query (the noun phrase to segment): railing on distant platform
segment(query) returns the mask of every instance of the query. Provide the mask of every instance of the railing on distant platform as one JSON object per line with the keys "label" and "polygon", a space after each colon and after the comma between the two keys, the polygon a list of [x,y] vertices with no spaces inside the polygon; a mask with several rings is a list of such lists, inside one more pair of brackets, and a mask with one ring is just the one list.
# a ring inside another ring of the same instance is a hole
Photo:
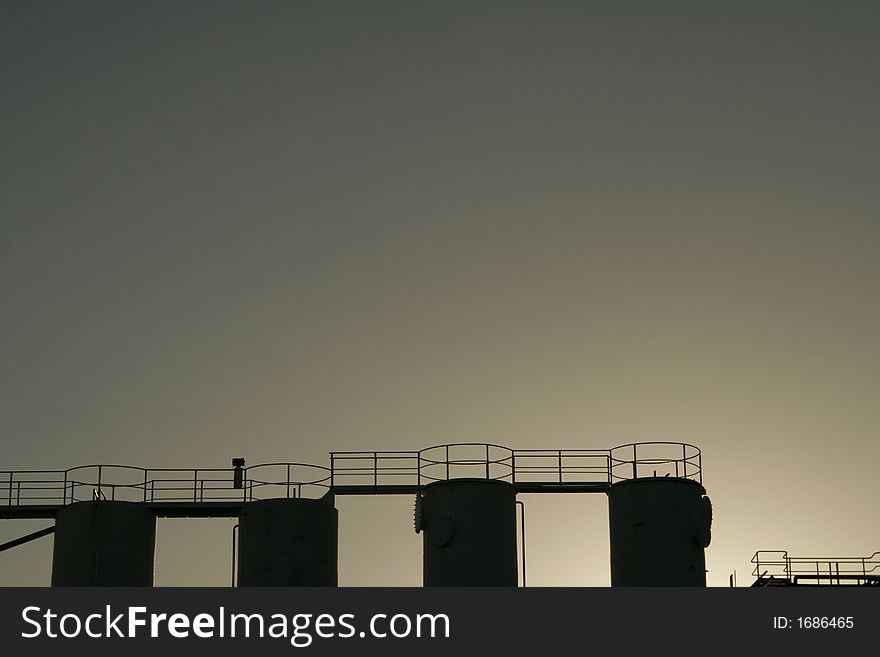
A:
{"label": "railing on distant platform", "polygon": [[866,557],[792,557],[784,550],[762,550],[755,553],[751,561],[755,566],[751,574],[756,578],[756,585],[766,585],[778,583],[798,584],[805,583],[816,585],[861,585],[875,583],[880,583],[880,552],[876,552]]}

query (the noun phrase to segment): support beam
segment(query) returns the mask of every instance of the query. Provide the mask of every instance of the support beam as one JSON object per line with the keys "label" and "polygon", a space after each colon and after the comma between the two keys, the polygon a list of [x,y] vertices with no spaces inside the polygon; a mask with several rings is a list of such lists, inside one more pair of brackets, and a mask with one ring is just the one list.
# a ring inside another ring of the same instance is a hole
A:
{"label": "support beam", "polygon": [[55,532],[55,525],[51,526],[26,535],[0,545],[0,552],[19,546],[48,535]]}

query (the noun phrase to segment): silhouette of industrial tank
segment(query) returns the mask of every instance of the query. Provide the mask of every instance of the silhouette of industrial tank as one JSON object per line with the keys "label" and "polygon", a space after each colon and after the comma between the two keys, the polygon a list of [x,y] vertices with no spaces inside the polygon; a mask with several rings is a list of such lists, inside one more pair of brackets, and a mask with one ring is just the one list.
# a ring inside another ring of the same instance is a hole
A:
{"label": "silhouette of industrial tank", "polygon": [[[244,459],[233,459],[232,468],[156,469],[103,465],[77,467],[62,471],[0,471],[0,518],[44,518],[56,520],[52,585],[152,586],[156,517],[237,517],[237,583],[246,586],[337,586],[338,520],[335,495],[415,495],[415,530],[423,535],[423,585],[428,586],[517,586],[518,573],[516,497],[520,493],[606,493],[609,503],[612,586],[706,586],[704,551],[710,540],[711,508],[703,487],[700,449],[683,443],[649,442],[595,450],[511,449],[500,445],[467,443],[435,446],[416,451],[368,452],[330,452],[330,467],[297,463],[273,463],[246,467]],[[1,550],[34,540],[53,531],[50,527],[0,546]]]}

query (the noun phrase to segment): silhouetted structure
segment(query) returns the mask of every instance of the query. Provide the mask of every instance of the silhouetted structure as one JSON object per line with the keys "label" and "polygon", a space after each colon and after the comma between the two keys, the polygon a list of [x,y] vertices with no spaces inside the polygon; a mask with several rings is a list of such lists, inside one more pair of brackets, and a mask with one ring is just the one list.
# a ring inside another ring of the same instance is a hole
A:
{"label": "silhouetted structure", "polygon": [[635,479],[614,484],[609,490],[609,512],[612,586],[706,586],[705,549],[709,545],[711,533],[711,507],[701,484],[691,479],[663,478]]}
{"label": "silhouetted structure", "polygon": [[153,586],[156,521],[156,516],[140,503],[100,500],[76,502],[60,508],[55,520],[55,536],[51,582],[53,586]]}
{"label": "silhouetted structure", "polygon": [[333,495],[329,494],[320,499],[269,499],[244,503],[239,522],[239,542],[238,585],[243,586],[336,586],[338,582],[337,567],[338,541],[338,514],[333,502]]}
{"label": "silhouetted structure", "polygon": [[[517,586],[516,497],[518,493],[606,493],[609,499],[612,585],[706,585],[704,549],[709,543],[711,512],[701,481],[701,451],[688,444],[656,442],[625,445],[608,450],[516,450],[491,444],[451,444],[414,451],[380,452],[331,452],[329,467],[295,463],[276,463],[245,467],[244,459],[234,459],[232,469],[147,469],[124,466],[84,466],[62,471],[0,471],[0,518],[54,518],[57,522],[52,584],[152,586],[156,517],[239,517],[238,581],[239,585],[333,586],[337,585],[338,519],[334,495],[381,494],[416,494],[416,531],[423,533],[423,582],[425,586],[460,585]],[[8,544],[17,545],[49,533],[46,529]]]}
{"label": "silhouetted structure", "polygon": [[775,551],[765,550],[756,552],[751,561],[755,564],[752,574],[756,579],[752,587],[797,586],[880,586],[880,551],[866,557],[792,557],[785,551]]}
{"label": "silhouetted structure", "polygon": [[517,586],[517,560],[516,493],[511,483],[482,479],[458,479],[431,483],[416,500],[416,532],[423,532],[423,586]]}

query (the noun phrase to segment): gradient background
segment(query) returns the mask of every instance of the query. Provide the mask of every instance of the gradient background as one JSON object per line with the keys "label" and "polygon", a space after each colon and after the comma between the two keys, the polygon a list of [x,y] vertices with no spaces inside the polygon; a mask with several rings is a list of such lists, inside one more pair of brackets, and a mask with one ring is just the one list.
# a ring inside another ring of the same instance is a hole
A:
{"label": "gradient background", "polygon": [[[230,460],[327,462],[327,451],[415,449],[448,442],[494,442],[517,448],[603,448],[634,441],[665,440],[694,443],[703,449],[704,482],[715,506],[714,539],[707,553],[709,585],[725,586],[732,570],[748,585],[749,559],[756,549],[788,549],[792,554],[865,555],[880,548],[876,519],[880,372],[878,168],[880,161],[879,11],[870,3],[820,2],[463,2],[53,2],[0,2],[0,291],[3,297],[0,354],[0,469],[52,469],[97,462],[159,467],[228,467]],[[608,585],[607,507],[604,495],[526,495],[529,585]],[[421,538],[412,532],[412,498],[339,498],[341,585],[420,585]],[[232,520],[161,520],[155,573],[158,585],[227,585]],[[52,540],[0,554],[0,584],[48,585]],[[46,526],[46,521],[3,521],[0,541]]]}

